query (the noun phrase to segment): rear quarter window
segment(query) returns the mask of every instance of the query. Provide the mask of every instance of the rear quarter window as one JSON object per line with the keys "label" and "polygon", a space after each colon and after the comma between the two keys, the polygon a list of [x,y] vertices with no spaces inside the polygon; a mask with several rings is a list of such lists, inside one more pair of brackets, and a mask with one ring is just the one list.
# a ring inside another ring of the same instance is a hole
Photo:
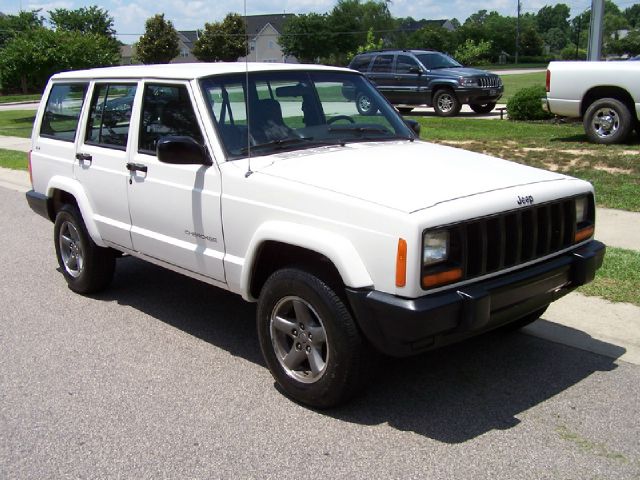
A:
{"label": "rear quarter window", "polygon": [[350,68],[361,72],[366,73],[372,58],[372,56],[361,56],[356,58],[351,62]]}
{"label": "rear quarter window", "polygon": [[80,114],[82,109],[88,84],[86,83],[75,83],[71,84],[55,84],[51,89],[47,101],[40,129],[40,136],[71,142],[75,141]]}

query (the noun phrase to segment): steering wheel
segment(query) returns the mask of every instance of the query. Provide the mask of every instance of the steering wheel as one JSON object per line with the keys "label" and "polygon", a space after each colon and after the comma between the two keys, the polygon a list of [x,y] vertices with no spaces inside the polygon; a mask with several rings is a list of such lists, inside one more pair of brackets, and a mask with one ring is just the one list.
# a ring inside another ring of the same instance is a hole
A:
{"label": "steering wheel", "polygon": [[345,120],[354,125],[355,121],[351,116],[345,115],[337,115],[327,119],[327,123],[328,125],[341,120]]}

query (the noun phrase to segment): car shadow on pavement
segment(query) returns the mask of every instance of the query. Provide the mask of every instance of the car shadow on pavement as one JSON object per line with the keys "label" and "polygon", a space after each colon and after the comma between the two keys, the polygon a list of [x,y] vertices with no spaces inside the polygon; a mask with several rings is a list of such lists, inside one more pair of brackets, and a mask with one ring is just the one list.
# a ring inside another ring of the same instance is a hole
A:
{"label": "car shadow on pavement", "polygon": [[[343,407],[317,412],[343,421],[366,425],[386,424],[403,431],[410,431],[446,443],[461,443],[496,429],[508,429],[519,424],[518,415],[572,387],[597,372],[611,371],[617,367],[613,359],[518,332],[511,333],[499,331],[486,334],[461,343],[414,357],[403,359],[380,358],[371,368],[373,376],[365,392]],[[134,258],[127,257],[119,260],[112,288],[94,298],[130,306],[156,319],[265,368],[255,331],[255,306],[244,301],[238,296]],[[591,343],[604,343],[599,351],[605,351],[617,358],[626,352],[623,348],[590,339]],[[590,337],[583,332],[564,327],[577,337]]]}

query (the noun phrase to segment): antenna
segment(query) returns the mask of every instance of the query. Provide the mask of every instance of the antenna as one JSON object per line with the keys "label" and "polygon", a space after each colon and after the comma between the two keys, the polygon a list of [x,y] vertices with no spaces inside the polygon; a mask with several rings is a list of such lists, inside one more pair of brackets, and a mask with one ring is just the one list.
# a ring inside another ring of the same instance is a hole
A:
{"label": "antenna", "polygon": [[251,145],[250,122],[250,113],[249,90],[249,70],[248,66],[249,46],[247,27],[247,9],[246,0],[244,0],[244,15],[245,37],[245,97],[246,111],[247,133],[247,171],[244,178],[248,178],[253,172],[251,169]]}

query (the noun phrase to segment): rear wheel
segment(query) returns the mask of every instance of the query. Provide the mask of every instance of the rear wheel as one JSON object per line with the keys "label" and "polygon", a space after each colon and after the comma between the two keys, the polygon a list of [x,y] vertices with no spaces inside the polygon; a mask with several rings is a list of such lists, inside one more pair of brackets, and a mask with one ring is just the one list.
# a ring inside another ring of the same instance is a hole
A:
{"label": "rear wheel", "polygon": [[358,111],[361,115],[368,116],[374,115],[378,109],[372,99],[367,94],[363,93],[359,93],[356,99],[356,106]]}
{"label": "rear wheel", "polygon": [[320,408],[332,407],[347,400],[357,393],[363,384],[366,356],[368,348],[345,304],[333,289],[321,279],[305,271],[294,268],[286,268],[272,274],[261,291],[257,314],[257,327],[260,344],[266,362],[277,383],[288,396],[301,403]]}
{"label": "rear wheel", "polygon": [[611,144],[624,142],[627,138],[632,128],[632,117],[630,112],[625,104],[616,99],[610,98],[606,98],[597,100],[591,104],[585,113],[583,123],[586,134],[592,142],[602,144]]}
{"label": "rear wheel", "polygon": [[441,89],[436,92],[433,99],[433,107],[437,115],[443,117],[448,117],[455,116],[460,112],[461,104],[453,91],[448,89]]}
{"label": "rear wheel", "polygon": [[88,233],[79,211],[75,205],[64,205],[57,214],[54,226],[54,240],[57,259],[64,277],[70,289],[78,293],[85,294],[97,292],[107,287],[112,279],[115,267],[115,256],[112,250],[100,247],[93,242]]}
{"label": "rear wheel", "polygon": [[476,104],[476,103],[469,104],[470,108],[475,112],[481,114],[489,113],[495,108],[496,104],[496,103],[491,102],[493,103]]}

